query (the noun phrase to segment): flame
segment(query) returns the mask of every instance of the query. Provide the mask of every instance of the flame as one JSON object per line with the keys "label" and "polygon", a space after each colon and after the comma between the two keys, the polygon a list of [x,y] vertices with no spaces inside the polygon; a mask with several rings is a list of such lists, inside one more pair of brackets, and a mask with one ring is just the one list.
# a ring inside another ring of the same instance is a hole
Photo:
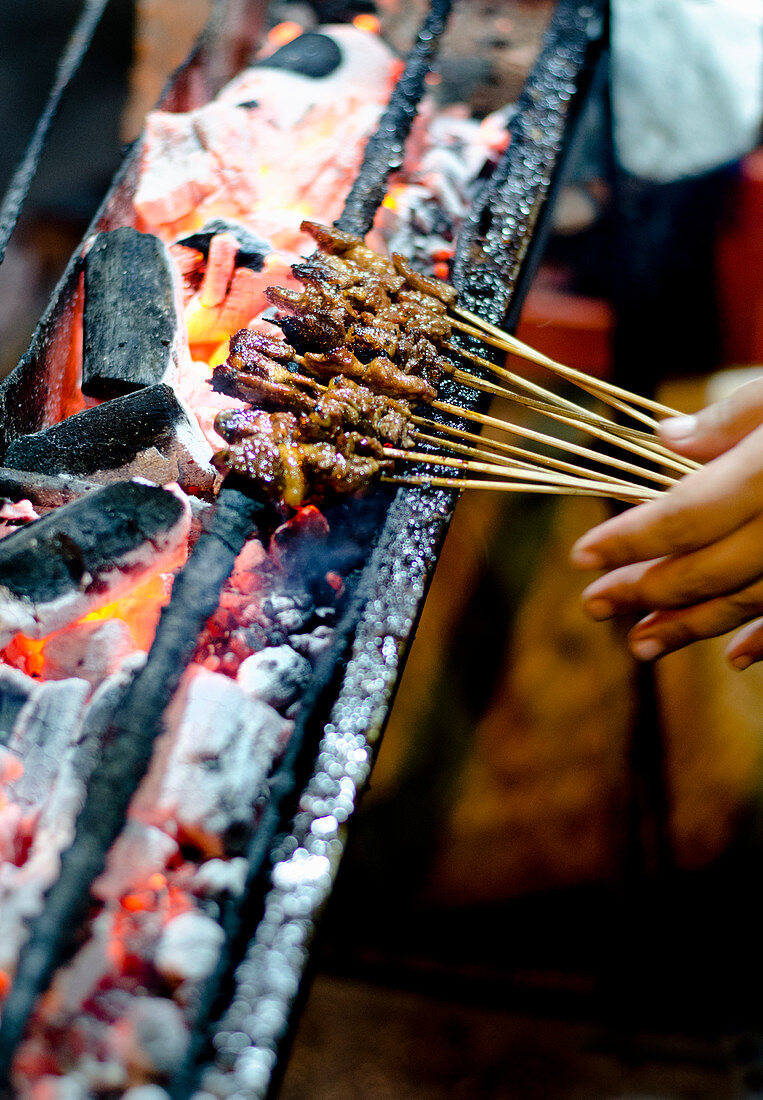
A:
{"label": "flame", "polygon": [[353,25],[358,29],[373,34],[380,34],[381,26],[379,19],[371,13],[360,13],[352,19]]}
{"label": "flame", "polygon": [[269,31],[267,36],[268,42],[276,48],[279,48],[289,43],[303,33],[303,29],[300,24],[293,21],[285,21],[276,25]]}

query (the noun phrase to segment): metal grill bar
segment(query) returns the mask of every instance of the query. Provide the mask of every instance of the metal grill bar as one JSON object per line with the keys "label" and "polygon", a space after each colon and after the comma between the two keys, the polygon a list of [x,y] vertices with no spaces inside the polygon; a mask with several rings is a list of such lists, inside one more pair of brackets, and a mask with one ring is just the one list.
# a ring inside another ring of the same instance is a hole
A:
{"label": "metal grill bar", "polygon": [[14,173],[0,208],[0,265],[4,258],[8,243],[19,218],[23,205],[36,172],[47,135],[65,90],[76,73],[91,43],[98,25],[109,0],[86,0],[78,21],[61,57],[53,87],[20,163]]}

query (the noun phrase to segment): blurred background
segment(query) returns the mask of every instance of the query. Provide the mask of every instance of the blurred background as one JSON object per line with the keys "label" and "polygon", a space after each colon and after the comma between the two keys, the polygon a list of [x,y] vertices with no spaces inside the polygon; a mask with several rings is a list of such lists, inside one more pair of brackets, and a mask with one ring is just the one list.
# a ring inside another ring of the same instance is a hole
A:
{"label": "blurred background", "polygon": [[[587,622],[578,607],[583,582],[566,564],[570,543],[607,513],[597,502],[469,494],[458,506],[317,952],[313,980],[282,1089],[285,1100],[492,1098],[561,1100],[727,1098],[763,1095],[761,906],[758,886],[763,850],[761,750],[763,677],[755,667],[740,675],[723,664],[723,640],[702,643],[644,669],[630,660],[620,627]],[[670,3],[650,4],[658,49],[625,19],[614,27],[611,90],[603,73],[573,151],[542,268],[526,302],[518,335],[544,352],[690,411],[763,366],[763,152],[749,109],[739,138],[709,104],[736,102],[723,79],[755,56],[713,30],[710,61],[702,38],[670,56]],[[113,0],[85,62],[65,97],[20,224],[0,272],[0,374],[11,370],[141,122],[209,16],[213,0]],[[546,0],[461,0],[440,57],[438,94],[468,101],[482,114],[514,101],[538,49],[553,5]],[[81,5],[73,0],[0,0],[0,131],[3,135],[0,192],[28,141]],[[269,8],[269,23],[332,21],[375,10],[391,43],[403,51],[421,14],[420,3],[280,2]],[[639,110],[637,75],[649,76],[636,42],[663,65],[699,66],[706,103],[689,80]],[[678,154],[673,165],[648,140],[651,125]],[[679,10],[714,7],[677,0]]]}

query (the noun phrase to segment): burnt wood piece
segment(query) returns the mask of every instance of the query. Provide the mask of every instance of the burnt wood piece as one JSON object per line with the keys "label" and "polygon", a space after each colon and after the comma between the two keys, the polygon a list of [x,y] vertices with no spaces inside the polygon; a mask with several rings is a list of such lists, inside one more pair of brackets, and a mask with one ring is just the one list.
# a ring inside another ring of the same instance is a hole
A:
{"label": "burnt wood piece", "polygon": [[[90,492],[103,489],[99,482],[61,475],[49,475],[0,467],[0,497],[15,502],[28,499],[38,513],[45,513],[81,498]],[[196,497],[189,497],[192,519],[190,538],[191,543],[195,542],[201,532],[203,521],[212,513],[213,505]]]}
{"label": "burnt wood piece", "polygon": [[37,472],[24,471],[0,467],[0,497],[15,502],[28,499],[36,510],[50,510],[79,499],[87,493],[102,487],[99,483],[62,475],[47,475]]}
{"label": "burnt wood piece", "polygon": [[194,233],[179,239],[176,243],[195,249],[207,257],[212,237],[222,233],[229,233],[235,236],[240,245],[235,261],[237,267],[247,267],[257,272],[263,268],[265,259],[273,250],[272,245],[241,223],[230,219],[216,218],[207,222],[201,229]]}
{"label": "burnt wood piece", "polygon": [[407,59],[405,68],[397,82],[376,130],[367,143],[362,164],[345,203],[343,211],[336,224],[344,231],[364,235],[370,230],[377,210],[385,196],[387,180],[390,174],[402,166],[404,155],[404,146],[425,88],[425,79],[429,72],[452,7],[453,0],[432,0],[431,7],[420,28],[414,46]]}
{"label": "burnt wood piece", "polygon": [[0,540],[0,645],[5,645],[18,632],[37,639],[67,625],[85,613],[107,603],[147,574],[171,567],[190,529],[190,508],[180,493],[132,480],[98,490],[31,523]]}
{"label": "burnt wood piece", "polygon": [[95,398],[108,398],[174,379],[182,352],[182,327],[179,322],[176,281],[168,249],[159,238],[127,226],[98,235],[84,259],[84,289],[82,393]]}
{"label": "burnt wood piece", "polygon": [[107,853],[124,825],[130,799],[147,770],[156,738],[162,730],[162,716],[196,647],[201,629],[218,605],[220,592],[246,539],[257,526],[263,533],[273,528],[276,518],[268,501],[256,499],[235,487],[235,480],[223,489],[210,528],[199,537],[185,569],[175,579],[171,602],[163,609],[147,662],[128,686],[104,734],[102,759],[89,784],[83,808],[77,819],[74,841],[62,857],[60,875],[46,896],[44,909],[32,925],[30,937],[21,954],[12,990],[4,1006],[0,1034],[0,1095],[13,1096],[9,1075],[13,1056],[39,992],[47,986],[57,966],[66,955],[91,902],[90,886],[105,867]]}
{"label": "burnt wood piece", "polygon": [[209,460],[212,452],[195,418],[169,385],[157,384],[87,409],[37,433],[19,437],[10,444],[4,460],[7,467],[49,474],[67,474],[106,483],[140,475],[161,484],[176,480],[184,490],[209,491],[214,485],[216,473]]}

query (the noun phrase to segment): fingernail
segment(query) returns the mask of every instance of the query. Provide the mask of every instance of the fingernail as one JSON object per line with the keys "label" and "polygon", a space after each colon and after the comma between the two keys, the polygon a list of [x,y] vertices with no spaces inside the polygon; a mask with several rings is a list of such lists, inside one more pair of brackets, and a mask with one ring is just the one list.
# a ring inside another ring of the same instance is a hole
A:
{"label": "fingernail", "polygon": [[576,544],[572,549],[570,555],[571,562],[577,567],[583,569],[600,569],[604,567],[604,561],[600,554],[595,550],[586,548],[585,546]]}
{"label": "fingernail", "polygon": [[656,638],[646,638],[631,642],[631,651],[638,660],[647,662],[655,659],[661,655],[665,650],[664,644]]}
{"label": "fingernail", "polygon": [[584,601],[584,606],[587,613],[590,617],[596,620],[604,620],[612,617],[615,613],[613,604],[607,599],[597,597]]}
{"label": "fingernail", "polygon": [[659,424],[660,434],[676,441],[686,439],[692,436],[696,433],[697,425],[697,418],[693,415],[686,415],[663,419]]}
{"label": "fingernail", "polygon": [[735,669],[742,671],[749,667],[753,662],[753,657],[746,654],[741,654],[730,659],[730,662]]}

